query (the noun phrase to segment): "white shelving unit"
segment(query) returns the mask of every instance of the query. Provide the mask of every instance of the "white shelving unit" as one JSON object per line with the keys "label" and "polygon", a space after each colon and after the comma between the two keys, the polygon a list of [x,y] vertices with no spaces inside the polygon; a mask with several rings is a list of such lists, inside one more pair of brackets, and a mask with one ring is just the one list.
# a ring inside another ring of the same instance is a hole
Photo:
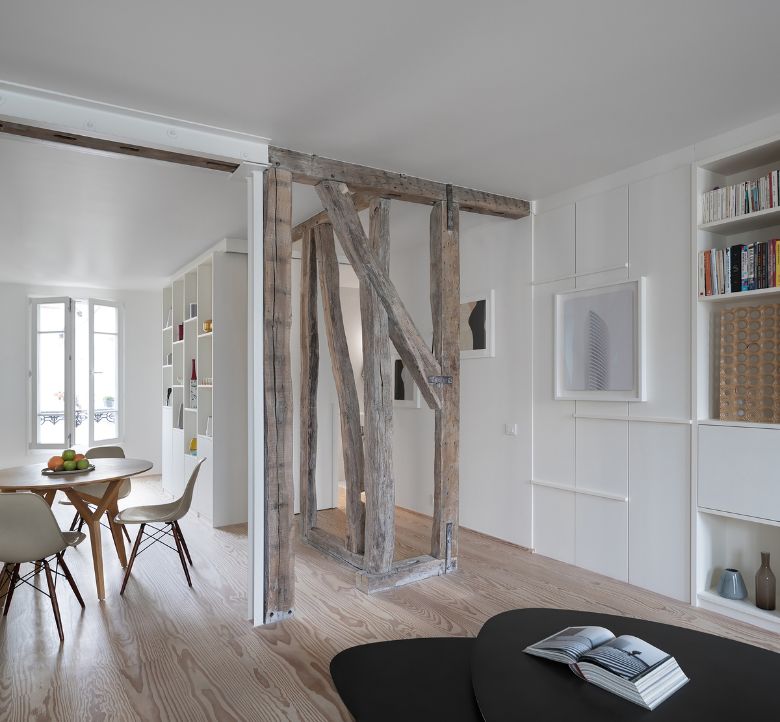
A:
{"label": "white shelving unit", "polygon": [[[717,333],[719,314],[728,306],[780,301],[780,287],[705,297],[698,297],[698,255],[700,251],[780,238],[780,207],[706,224],[699,224],[701,194],[711,189],[757,178],[770,170],[780,167],[780,139],[776,138],[696,163],[694,176],[692,252],[693,284],[692,320],[694,331],[694,351],[693,416],[696,420],[692,458],[693,499],[692,512],[692,597],[699,606],[780,633],[780,612],[757,609],[754,602],[755,589],[754,576],[760,564],[760,551],[770,551],[774,572],[780,572],[780,483],[777,478],[780,461],[780,424],[743,422],[719,419],[718,398]],[[737,568],[742,572],[749,594],[748,600],[736,601],[721,598],[715,590],[723,568]]]}
{"label": "white shelving unit", "polygon": [[[213,249],[176,275],[163,292],[162,327],[162,353],[163,489],[172,496],[179,497],[199,457],[208,459],[201,469],[193,497],[193,510],[217,527],[247,521],[247,503],[247,267],[246,242],[226,238]],[[194,404],[190,399],[190,382],[193,360],[196,368],[197,388]],[[189,445],[196,439],[197,451],[193,456]],[[204,331],[205,321],[211,321],[212,331]]]}

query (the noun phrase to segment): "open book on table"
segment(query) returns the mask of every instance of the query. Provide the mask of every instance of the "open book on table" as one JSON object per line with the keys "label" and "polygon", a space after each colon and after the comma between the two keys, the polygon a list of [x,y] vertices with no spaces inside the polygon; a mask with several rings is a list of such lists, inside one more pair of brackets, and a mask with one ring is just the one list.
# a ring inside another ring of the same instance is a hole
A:
{"label": "open book on table", "polygon": [[529,654],[569,665],[575,674],[588,681],[630,701],[651,710],[656,707],[689,681],[673,657],[640,639],[629,635],[615,636],[607,628],[592,626],[581,626],[567,628],[528,647],[524,651]]}

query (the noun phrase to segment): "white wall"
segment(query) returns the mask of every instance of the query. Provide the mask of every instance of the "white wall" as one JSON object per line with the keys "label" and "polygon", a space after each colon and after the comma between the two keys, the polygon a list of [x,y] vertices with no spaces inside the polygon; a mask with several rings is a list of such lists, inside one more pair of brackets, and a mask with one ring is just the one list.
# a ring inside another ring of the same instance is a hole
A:
{"label": "white wall", "polygon": [[[690,155],[683,152],[540,202],[534,230],[534,418],[533,479],[552,486],[534,486],[534,547],[538,552],[684,600],[689,599],[690,501],[691,392],[690,255]],[[642,276],[647,278],[647,399],[646,403],[553,401],[553,303],[556,292],[591,287]],[[607,498],[603,494],[629,498],[628,502]]]}
{"label": "white wall", "polygon": [[2,283],[0,287],[0,306],[3,310],[3,342],[0,346],[0,396],[3,400],[0,418],[0,455],[3,467],[33,463],[51,456],[51,450],[34,451],[28,449],[28,383],[29,357],[28,300],[29,296],[70,296],[76,298],[92,297],[121,302],[123,311],[125,338],[124,391],[124,436],[121,442],[128,456],[144,458],[154,461],[155,467],[151,473],[160,473],[161,443],[160,321],[161,293],[153,291],[110,291],[102,289],[79,289],[59,287],[40,287]]}
{"label": "white wall", "polygon": [[[496,308],[496,357],[461,361],[460,525],[525,546],[531,547],[531,489],[529,484],[531,463],[531,391],[530,374],[531,344],[531,219],[513,221],[464,213],[460,214],[461,286],[463,294],[494,289]],[[429,293],[428,209],[395,204],[391,216],[391,277],[423,336],[429,341],[432,333]],[[394,415],[394,467],[398,505],[428,514],[432,513],[433,414],[424,404],[421,409],[396,408]],[[505,436],[505,424],[518,424],[518,436]]]}

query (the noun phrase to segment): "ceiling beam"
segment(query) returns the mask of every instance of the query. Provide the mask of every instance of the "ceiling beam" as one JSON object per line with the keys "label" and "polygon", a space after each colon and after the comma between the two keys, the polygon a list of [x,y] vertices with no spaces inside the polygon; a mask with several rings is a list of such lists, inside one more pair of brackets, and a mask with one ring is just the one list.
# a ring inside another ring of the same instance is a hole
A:
{"label": "ceiling beam", "polygon": [[315,156],[273,146],[268,147],[269,166],[291,171],[294,182],[315,186],[323,180],[345,183],[353,193],[362,193],[430,205],[450,198],[451,202],[457,203],[462,211],[519,219],[530,215],[530,205],[528,201],[457,186],[452,186],[442,183],[368,167]]}
{"label": "ceiling beam", "polygon": [[59,130],[12,122],[0,119],[0,133],[29,138],[46,142],[116,154],[163,161],[232,173],[240,166],[236,163],[173,151],[163,150],[141,145],[76,134]]}

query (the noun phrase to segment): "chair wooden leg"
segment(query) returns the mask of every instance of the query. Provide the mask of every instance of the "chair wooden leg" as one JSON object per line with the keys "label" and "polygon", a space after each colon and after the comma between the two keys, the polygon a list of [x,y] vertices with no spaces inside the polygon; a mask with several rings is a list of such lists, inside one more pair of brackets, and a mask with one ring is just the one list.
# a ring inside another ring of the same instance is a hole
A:
{"label": "chair wooden leg", "polygon": [[141,523],[137,537],[132,549],[131,555],[126,568],[124,577],[120,591],[120,597],[124,593],[131,571],[134,562],[141,542],[145,526],[147,526]]}
{"label": "chair wooden leg", "polygon": [[80,534],[81,532],[85,521],[83,517],[79,516],[79,521],[77,530]]}
{"label": "chair wooden leg", "polygon": [[60,640],[64,642],[64,635],[60,613],[53,577],[48,561],[42,559],[42,562],[45,572],[50,599]]}
{"label": "chair wooden leg", "polygon": [[10,565],[13,567],[13,572],[9,568],[7,573],[11,574],[11,579],[6,598],[3,614],[3,616],[7,616],[11,603],[14,591],[18,581],[19,575],[20,564],[18,563],[14,565]]}
{"label": "chair wooden leg", "polygon": [[[78,525],[81,518],[80,514],[77,511],[74,516],[73,520],[70,526],[69,531],[72,531],[76,530],[77,525]],[[79,532],[80,530],[80,525],[79,527]]]}
{"label": "chair wooden leg", "polygon": [[178,521],[172,523],[178,536],[188,561],[191,566],[194,566],[184,537],[179,524]]}
{"label": "chair wooden leg", "polygon": [[189,586],[192,587],[192,584],[185,557],[183,551],[181,543],[175,527],[173,522],[170,524],[173,534],[174,540],[175,540],[181,563]]}
{"label": "chair wooden leg", "polygon": [[128,543],[132,543],[132,540],[127,529],[126,525],[122,524],[121,526],[120,524],[123,533],[128,542]]}
{"label": "chair wooden leg", "polygon": [[84,609],[85,605],[79,590],[71,574],[69,569],[64,560],[64,552],[61,552],[57,557],[59,564],[63,571],[68,582],[82,609]]}

